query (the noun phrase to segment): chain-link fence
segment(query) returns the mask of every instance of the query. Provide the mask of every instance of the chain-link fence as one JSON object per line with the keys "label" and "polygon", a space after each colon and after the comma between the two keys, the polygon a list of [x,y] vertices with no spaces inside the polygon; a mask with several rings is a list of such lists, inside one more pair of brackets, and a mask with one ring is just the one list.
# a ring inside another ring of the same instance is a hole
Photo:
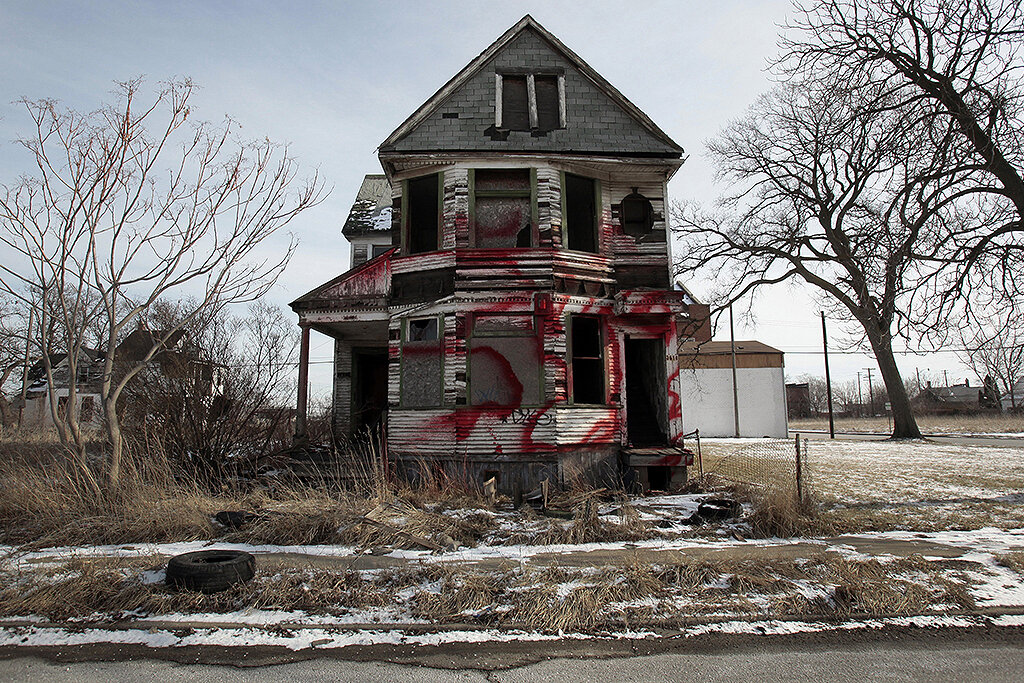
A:
{"label": "chain-link fence", "polygon": [[767,490],[790,490],[801,499],[806,492],[806,466],[808,443],[806,439],[746,439],[703,441],[700,445],[699,461],[695,472],[696,476],[704,476],[757,487]]}

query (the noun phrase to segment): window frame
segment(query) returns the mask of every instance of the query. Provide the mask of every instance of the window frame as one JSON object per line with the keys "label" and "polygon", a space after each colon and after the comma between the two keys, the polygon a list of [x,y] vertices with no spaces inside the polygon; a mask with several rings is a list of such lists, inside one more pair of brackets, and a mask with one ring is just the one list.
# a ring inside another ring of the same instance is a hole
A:
{"label": "window frame", "polygon": [[[545,406],[545,353],[543,331],[543,319],[532,312],[496,312],[483,311],[466,314],[467,331],[466,374],[466,404],[473,407],[480,408],[481,404],[476,404],[473,400],[472,367],[472,359],[474,340],[478,338],[482,340],[517,338],[526,338],[533,339],[538,346],[538,372],[537,403],[522,403],[517,406],[498,406],[502,408],[539,408]],[[488,316],[515,316],[532,318],[532,330],[519,332],[512,331],[488,332],[476,332],[476,319]]]}
{"label": "window frame", "polygon": [[[537,248],[539,244],[539,222],[537,202],[537,169],[533,167],[526,169],[513,167],[509,168],[498,168],[483,167],[469,169],[468,177],[469,193],[469,219],[470,223],[469,238],[469,247],[476,248],[524,249],[531,248]],[[528,196],[530,204],[530,222],[531,244],[526,247],[477,247],[477,234],[476,201],[478,196],[486,198],[499,198],[504,197],[520,199]],[[477,171],[518,171],[529,170],[529,191],[517,190],[489,190],[477,191],[476,186],[476,175]]]}
{"label": "window frame", "polygon": [[[404,179],[402,183],[401,212],[401,253],[405,256],[434,252],[442,249],[444,221],[443,217],[444,203],[444,171],[426,174]],[[412,240],[412,217],[410,211],[410,197],[409,186],[412,181],[420,180],[432,176],[436,177],[437,187],[437,196],[436,200],[437,214],[436,246],[434,249],[414,252],[410,251]]]}
{"label": "window frame", "polygon": [[[499,129],[529,132],[535,131],[542,132],[553,130],[565,129],[567,124],[565,88],[565,75],[564,70],[543,70],[535,72],[529,71],[501,70],[495,72],[495,128]],[[520,78],[525,76],[527,83],[527,104],[529,116],[529,127],[524,129],[516,128],[506,128],[503,119],[503,86],[505,77],[511,77]],[[558,116],[559,120],[556,128],[540,128],[536,92],[536,77],[556,78],[556,89]]]}
{"label": "window frame", "polygon": [[[601,217],[603,213],[603,206],[602,201],[603,197],[601,183],[599,179],[573,173],[561,171],[560,178],[561,218],[562,248],[565,250],[578,251],[583,253],[602,254]],[[570,214],[567,187],[567,180],[569,176],[585,179],[592,183],[593,191],[594,211],[592,228],[594,241],[594,250],[575,249],[570,243],[569,220]]]}
{"label": "window frame", "polygon": [[[399,405],[401,409],[414,410],[435,410],[445,407],[444,387],[445,383],[444,324],[444,314],[409,316],[401,320],[401,352],[399,362]],[[436,404],[429,406],[411,406],[406,403],[405,387],[406,347],[409,343],[416,344],[423,344],[432,343],[438,346],[439,379],[438,388],[438,400]],[[435,320],[437,333],[436,338],[432,340],[424,340],[410,341],[409,335],[410,324],[416,320]]]}

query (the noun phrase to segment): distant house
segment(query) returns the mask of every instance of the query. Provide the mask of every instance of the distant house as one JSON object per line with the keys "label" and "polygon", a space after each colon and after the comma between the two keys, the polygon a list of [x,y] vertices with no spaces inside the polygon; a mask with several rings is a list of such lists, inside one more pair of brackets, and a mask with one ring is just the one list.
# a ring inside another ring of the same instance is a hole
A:
{"label": "distant house", "polygon": [[811,407],[809,387],[808,383],[786,383],[787,411],[788,417],[791,419],[811,417],[812,412]]}
{"label": "distant house", "polygon": [[1003,395],[1000,399],[1003,412],[1024,412],[1024,377],[1022,377],[1013,385],[1012,392]]}
{"label": "distant house", "polygon": [[[688,339],[679,346],[682,415],[684,427],[688,432],[698,428],[702,437],[733,437],[736,433],[732,371],[732,344],[726,341],[699,343]],[[736,341],[736,397],[739,409],[739,437],[788,437],[787,399],[784,371],[783,352],[758,341]]]}
{"label": "distant house", "polygon": [[[114,373],[116,377],[124,369],[142,361],[163,337],[167,336],[163,349],[154,354],[139,377],[139,382],[172,379],[195,382],[196,395],[212,398],[223,394],[223,371],[216,364],[202,360],[199,350],[189,343],[185,331],[177,331],[169,335],[165,332],[137,329],[128,335],[116,348]],[[31,366],[28,373],[28,385],[21,423],[24,428],[46,428],[54,426],[51,405],[51,395],[56,398],[58,415],[69,409],[70,385],[70,365],[65,353],[50,356],[53,391],[49,391],[44,361],[40,359]],[[82,427],[98,428],[102,423],[101,388],[106,352],[84,347],[80,351],[76,369],[76,397],[74,409],[78,411],[79,422]]]}
{"label": "distant house", "polygon": [[[50,392],[44,360],[39,358],[29,369],[26,396],[21,419],[22,426],[29,428],[48,428],[54,425],[51,397],[57,400],[56,409],[59,415],[69,410],[70,388],[70,364],[66,352],[50,355],[49,361],[54,389]],[[105,353],[99,350],[81,347],[76,365],[76,391],[75,404],[70,409],[77,410],[80,426],[88,428],[100,427],[102,417],[100,389]]]}
{"label": "distant house", "polygon": [[971,387],[966,379],[963,384],[947,386],[932,386],[930,381],[913,400],[914,407],[921,411],[948,414],[956,414],[978,412],[984,407],[985,396],[982,387]]}

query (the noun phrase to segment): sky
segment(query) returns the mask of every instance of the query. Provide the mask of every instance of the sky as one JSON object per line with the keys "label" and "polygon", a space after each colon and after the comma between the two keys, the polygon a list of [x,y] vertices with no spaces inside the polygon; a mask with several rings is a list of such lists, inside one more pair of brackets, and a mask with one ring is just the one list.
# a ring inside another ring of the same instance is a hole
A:
{"label": "sky", "polygon": [[[339,232],[364,174],[381,172],[375,147],[443,84],[525,14],[529,13],[613,84],[686,150],[687,160],[670,184],[670,198],[710,203],[722,192],[705,157],[705,142],[773,85],[766,67],[790,7],[789,0],[652,1],[504,2],[237,2],[63,2],[1,0],[0,15],[0,182],[9,183],[27,168],[28,156],[15,143],[31,123],[17,99],[53,98],[79,110],[90,111],[111,100],[115,83],[142,76],[151,84],[177,77],[189,77],[201,87],[192,100],[197,117],[215,122],[228,115],[242,126],[243,135],[287,143],[303,174],[318,172],[332,192],[323,203],[301,215],[288,227],[300,241],[295,257],[267,299],[281,306],[348,269],[348,245]],[[781,285],[759,297],[754,304],[755,320],[737,319],[736,339],[757,339],[785,351],[786,376],[824,375],[820,309],[807,289]],[[940,381],[944,370],[950,382],[974,378],[951,353],[899,356],[902,373]],[[849,381],[875,363],[870,356],[842,352],[844,341],[839,319],[831,322],[829,345],[833,381]],[[330,390],[331,339],[314,334],[311,347],[311,400],[325,400]],[[728,324],[720,326],[716,339],[728,339]],[[698,295],[708,282],[689,282]],[[286,247],[285,237],[270,250]]]}

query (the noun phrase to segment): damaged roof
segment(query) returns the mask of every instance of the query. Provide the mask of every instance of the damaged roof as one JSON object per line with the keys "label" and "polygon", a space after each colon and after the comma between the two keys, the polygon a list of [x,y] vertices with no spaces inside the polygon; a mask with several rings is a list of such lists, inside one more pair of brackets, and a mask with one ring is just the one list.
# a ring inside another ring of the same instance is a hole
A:
{"label": "damaged roof", "polygon": [[[487,48],[434,94],[389,136],[379,147],[380,155],[444,151],[477,152],[535,151],[591,155],[610,154],[628,156],[679,159],[684,151],[643,112],[582,59],[530,16],[526,15]],[[511,135],[495,135],[496,75],[525,72],[564,75],[563,105],[565,109],[565,127],[543,132],[512,131]]]}
{"label": "damaged roof", "polygon": [[368,174],[364,178],[342,229],[343,235],[350,236],[384,232],[390,231],[392,227],[391,216],[391,186],[384,174]]}

